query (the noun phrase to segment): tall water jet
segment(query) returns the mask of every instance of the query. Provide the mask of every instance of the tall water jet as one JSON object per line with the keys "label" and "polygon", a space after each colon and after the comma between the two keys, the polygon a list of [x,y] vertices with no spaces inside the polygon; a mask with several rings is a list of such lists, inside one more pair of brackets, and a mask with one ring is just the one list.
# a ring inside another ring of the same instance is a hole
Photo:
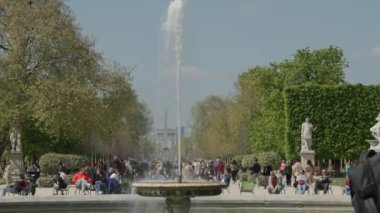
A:
{"label": "tall water jet", "polygon": [[183,26],[182,19],[183,21],[183,16],[186,0],[171,0],[169,5],[166,19],[163,24],[162,29],[164,34],[165,44],[165,56],[167,60],[170,60],[174,54],[174,67],[176,79],[176,108],[177,128],[178,164],[178,169],[179,173],[178,182],[181,183],[182,181],[182,174],[181,151],[181,132],[180,109],[180,78],[182,42]]}
{"label": "tall water jet", "polygon": [[[156,182],[136,182],[131,185],[136,188],[136,193],[142,196],[159,197],[166,197],[166,211],[172,213],[189,213],[191,202],[190,198],[197,196],[212,196],[219,195],[226,186],[225,184],[205,182],[182,182],[181,142],[180,101],[180,81],[182,41],[183,27],[182,23],[184,8],[187,0],[171,0],[168,8],[167,17],[162,27],[165,41],[165,56],[168,61],[174,62],[174,67],[176,79],[176,114],[177,118],[178,166],[178,182],[154,181]],[[170,60],[174,58],[174,61]]]}

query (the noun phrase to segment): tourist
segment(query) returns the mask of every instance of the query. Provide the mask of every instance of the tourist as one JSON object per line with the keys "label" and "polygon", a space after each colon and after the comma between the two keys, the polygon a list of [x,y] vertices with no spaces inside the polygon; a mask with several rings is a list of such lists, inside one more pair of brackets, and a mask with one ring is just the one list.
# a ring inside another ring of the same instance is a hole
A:
{"label": "tourist", "polygon": [[271,171],[268,180],[268,193],[271,194],[278,194],[280,193],[282,189],[282,185],[281,183],[282,179],[280,179],[276,176],[274,171]]}
{"label": "tourist", "polygon": [[233,183],[236,183],[236,178],[239,170],[239,166],[236,160],[233,160],[230,165],[231,165],[231,172]]}
{"label": "tourist", "polygon": [[194,161],[192,164],[192,166],[194,170],[194,175],[195,179],[199,179],[200,175],[200,166],[201,166],[199,161],[195,160]]}
{"label": "tourist", "polygon": [[35,195],[36,188],[37,184],[37,180],[40,176],[40,169],[36,161],[32,161],[34,162],[28,167],[27,168],[26,172],[28,176],[29,182],[29,187],[31,195]]}
{"label": "tourist", "polygon": [[268,182],[270,174],[272,170],[272,166],[268,164],[263,167],[263,171],[262,173],[264,177],[264,182],[263,180],[264,184],[263,182],[264,185],[264,188],[265,190],[268,185]]}
{"label": "tourist", "polygon": [[[63,195],[63,191],[62,190],[67,188],[68,185],[67,184],[60,174],[56,174],[53,180],[53,186],[54,192],[53,190],[53,195],[58,195],[58,191],[61,191],[61,195]],[[64,172],[63,174],[65,174]]]}
{"label": "tourist", "polygon": [[120,180],[120,175],[118,170],[116,169],[112,169],[110,170],[111,176],[110,174],[110,179],[114,179],[119,182],[120,182],[121,178]]}
{"label": "tourist", "polygon": [[256,158],[254,158],[254,162],[252,166],[249,168],[251,172],[252,177],[252,181],[257,184],[259,183],[259,174],[261,170],[261,167],[259,163],[258,164],[258,159]]}
{"label": "tourist", "polygon": [[343,190],[343,194],[346,195],[351,195],[350,181],[349,180],[348,176],[347,176],[344,183]]}
{"label": "tourist", "polygon": [[109,178],[108,179],[108,184],[107,182],[108,188],[108,193],[113,194],[120,194],[121,192],[121,187],[120,183],[121,183],[118,170],[114,169],[111,169],[111,174]]}
{"label": "tourist", "polygon": [[307,177],[307,182],[310,186],[313,182],[314,170],[314,167],[311,161],[312,160],[307,160],[307,165],[305,167],[305,173]]}
{"label": "tourist", "polygon": [[314,193],[317,194],[318,194],[318,190],[323,190],[323,193],[326,194],[328,190],[330,185],[330,181],[329,177],[326,172],[325,170],[322,170],[320,177],[316,181],[314,188]]}
{"label": "tourist", "polygon": [[230,168],[226,168],[224,174],[222,178],[222,181],[221,182],[225,183],[227,186],[228,188],[231,180],[232,174],[231,175],[231,170]]}
{"label": "tourist", "polygon": [[286,186],[290,187],[291,185],[291,180],[293,171],[292,168],[291,161],[288,160],[286,163],[285,173],[284,171],[286,178]]}
{"label": "tourist", "polygon": [[218,182],[222,180],[222,177],[224,173],[224,165],[223,161],[218,158],[219,159],[216,159],[215,171],[216,173],[216,181],[218,181]]}
{"label": "tourist", "polygon": [[303,170],[301,170],[299,175],[298,175],[296,179],[297,185],[297,190],[298,194],[303,195],[308,188],[307,180],[307,176],[305,175],[305,171]]}
{"label": "tourist", "polygon": [[100,168],[97,168],[94,180],[94,188],[97,195],[99,194],[103,194],[105,193],[107,188],[106,181],[106,177],[104,173]]}
{"label": "tourist", "polygon": [[303,168],[300,162],[298,160],[293,164],[292,168],[294,180],[294,187],[297,187],[297,182],[296,180],[297,178],[300,174],[303,169]]}
{"label": "tourist", "polygon": [[79,171],[80,172],[75,173],[72,179],[72,183],[75,184],[76,188],[81,190],[82,194],[84,195],[86,194],[85,190],[87,190],[91,188],[91,184],[93,180],[86,172],[84,168]]}
{"label": "tourist", "polygon": [[62,160],[59,160],[57,165],[55,174],[59,174],[60,171],[64,171],[62,172],[67,173],[67,169],[64,164]]}
{"label": "tourist", "polygon": [[348,175],[348,172],[351,167],[351,162],[348,160],[345,165],[345,174]]}
{"label": "tourist", "polygon": [[183,170],[183,176],[184,180],[194,180],[194,170],[191,162],[187,162],[189,163],[185,163]]}
{"label": "tourist", "polygon": [[7,186],[7,187],[3,189],[2,195],[5,196],[6,192],[9,192],[15,194],[15,193],[19,193],[24,195],[28,195],[28,185],[29,183],[25,178],[24,174],[20,174],[20,180],[16,181],[15,184]]}

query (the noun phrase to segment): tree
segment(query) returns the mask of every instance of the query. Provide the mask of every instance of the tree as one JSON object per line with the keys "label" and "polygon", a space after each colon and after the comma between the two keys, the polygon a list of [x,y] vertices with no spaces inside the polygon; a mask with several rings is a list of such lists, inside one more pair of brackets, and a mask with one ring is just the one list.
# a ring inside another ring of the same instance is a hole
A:
{"label": "tree", "polygon": [[223,107],[224,101],[219,97],[215,96],[211,96],[202,101],[197,103],[192,107],[193,125],[193,132],[192,136],[194,143],[194,151],[199,151],[199,155],[203,155],[207,153],[207,150],[209,150],[207,142],[208,142],[206,130],[208,129],[209,123],[211,119],[214,112],[222,107]]}
{"label": "tree", "polygon": [[314,85],[334,85],[344,83],[344,73],[343,69],[349,65],[344,57],[343,52],[339,47],[331,46],[313,51],[308,48],[297,50],[292,59],[283,61],[278,63],[272,63],[266,67],[256,67],[241,75],[238,82],[249,82],[240,92],[238,96],[240,100],[244,97],[250,97],[246,94],[250,94],[256,102],[255,104],[250,103],[251,108],[249,116],[250,120],[250,127],[249,132],[252,151],[257,152],[263,152],[273,150],[285,155],[284,130],[284,125],[285,121],[283,92],[285,88],[295,85],[311,84]]}
{"label": "tree", "polygon": [[282,109],[282,94],[281,96],[282,82],[279,73],[271,67],[260,67],[258,66],[251,69],[247,72],[241,75],[238,82],[248,82],[248,86],[240,87],[242,88],[238,96],[238,100],[244,100],[247,96],[251,95],[250,101],[238,101],[238,105],[243,105],[249,102],[246,112],[246,119],[248,118],[247,126],[249,129],[248,133],[252,151],[257,152],[265,152],[275,150],[281,153],[283,144],[282,141],[283,136],[282,129],[280,125],[284,121],[281,115]]}
{"label": "tree", "polygon": [[[74,22],[74,17],[69,9],[62,0],[48,0],[16,1],[0,0],[0,94],[2,98],[0,102],[0,126],[5,128],[14,127],[21,129],[23,133],[38,132],[51,143],[62,142],[68,143],[81,141],[87,144],[96,139],[106,141],[128,125],[127,121],[132,120],[140,124],[135,128],[128,127],[128,137],[133,135],[133,141],[138,141],[139,134],[144,134],[147,117],[141,115],[146,112],[144,108],[138,101],[135,92],[132,88],[129,70],[117,63],[113,63],[108,66],[104,64],[102,56],[94,50],[95,43],[88,38],[81,35],[79,29]],[[38,145],[38,141],[24,140],[28,143],[30,149],[32,144]]]}
{"label": "tree", "polygon": [[297,85],[307,83],[307,84],[330,85],[344,83],[344,68],[348,67],[348,63],[344,57],[343,50],[338,47],[332,46],[327,47],[329,48],[325,48],[314,50],[310,50],[310,48],[306,48],[298,50],[296,52],[293,59],[289,60],[285,60],[278,64],[272,63],[274,64],[270,65],[279,70],[279,71],[284,77],[285,82],[285,86]]}

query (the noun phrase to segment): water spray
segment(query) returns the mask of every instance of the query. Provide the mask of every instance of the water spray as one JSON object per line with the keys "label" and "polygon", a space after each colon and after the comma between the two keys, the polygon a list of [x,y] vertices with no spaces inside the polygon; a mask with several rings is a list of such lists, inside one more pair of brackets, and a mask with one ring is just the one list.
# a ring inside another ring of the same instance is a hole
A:
{"label": "water spray", "polygon": [[178,156],[178,167],[179,175],[178,182],[181,183],[182,181],[182,173],[181,150],[181,133],[180,110],[180,80],[181,58],[182,45],[183,23],[182,24],[183,17],[183,13],[186,2],[186,0],[172,0],[169,5],[166,19],[162,27],[164,35],[165,43],[165,52],[168,59],[174,54],[174,66],[176,77],[176,105],[177,127],[177,134]]}

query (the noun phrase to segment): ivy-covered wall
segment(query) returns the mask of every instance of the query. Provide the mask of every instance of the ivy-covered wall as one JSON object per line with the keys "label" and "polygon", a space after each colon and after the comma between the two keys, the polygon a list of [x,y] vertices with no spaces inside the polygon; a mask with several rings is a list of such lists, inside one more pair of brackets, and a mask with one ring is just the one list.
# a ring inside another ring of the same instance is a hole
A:
{"label": "ivy-covered wall", "polygon": [[316,159],[352,159],[358,157],[363,150],[368,149],[367,139],[373,139],[369,129],[376,123],[375,119],[380,112],[380,86],[366,86],[358,84],[359,85],[315,86],[307,86],[291,87],[284,90],[285,108],[285,152],[288,159],[299,157],[301,142],[301,126],[307,116],[316,129],[313,133],[313,150],[316,150]]}

